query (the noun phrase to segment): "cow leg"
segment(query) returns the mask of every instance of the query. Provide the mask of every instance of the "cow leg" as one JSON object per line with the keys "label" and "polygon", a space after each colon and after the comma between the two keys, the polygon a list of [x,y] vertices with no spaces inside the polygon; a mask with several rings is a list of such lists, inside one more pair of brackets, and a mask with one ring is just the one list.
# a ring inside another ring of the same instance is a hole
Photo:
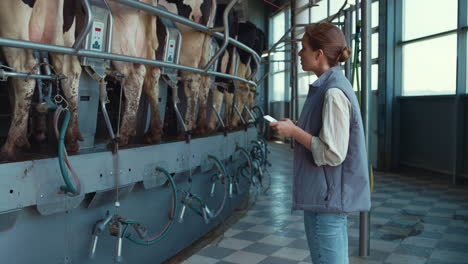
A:
{"label": "cow leg", "polygon": [[[207,126],[207,116],[206,118],[208,96],[212,82],[211,78],[204,74],[201,78],[200,95],[198,104],[199,104],[198,120],[197,125],[198,131],[201,135],[205,134]],[[205,67],[208,62],[209,62],[210,58],[210,53],[212,45],[212,38],[206,34],[204,39],[202,55],[200,63],[200,67]]]}
{"label": "cow leg", "polygon": [[[11,78],[9,83],[11,104],[13,112],[8,135],[5,143],[0,150],[0,155],[9,160],[14,160],[16,156],[18,148],[25,147],[29,147],[27,135],[29,112],[36,82],[35,79]],[[21,1],[13,0],[3,0],[0,12],[0,36],[14,39],[29,40],[29,23],[32,13],[32,9],[26,4]],[[3,56],[9,66],[20,72],[30,72],[36,63],[31,50],[2,47]],[[22,14],[19,20],[16,14]]]}
{"label": "cow leg", "polygon": [[201,76],[201,83],[200,88],[199,99],[198,103],[199,107],[197,123],[198,134],[202,135],[206,133],[207,125],[207,106],[208,96],[210,89],[209,89],[211,85],[211,78],[208,76]]}
{"label": "cow leg", "polygon": [[67,101],[71,116],[66,135],[66,147],[68,152],[75,152],[79,150],[78,142],[83,140],[79,129],[78,118],[78,103],[79,83],[82,70],[81,66],[77,58],[68,55],[52,54],[52,60],[57,73],[62,74],[68,78],[61,81],[62,90]]}
{"label": "cow leg", "polygon": [[136,136],[136,118],[144,80],[146,72],[146,66],[139,64],[133,64],[123,63],[128,65],[123,69],[117,70],[124,74],[125,78],[122,82],[122,86],[125,97],[125,103],[124,103],[122,119],[120,130],[120,145],[124,146],[128,145],[128,141],[130,136]]}
{"label": "cow leg", "polygon": [[159,87],[160,69],[156,67],[151,67],[151,66],[147,68],[148,73],[146,75],[144,83],[143,88],[149,100],[151,108],[151,114],[150,127],[148,131],[144,136],[144,142],[149,144],[158,143],[160,142],[162,133],[162,125],[158,106],[159,102]]}
{"label": "cow leg", "polygon": [[[248,93],[249,91],[247,86],[245,83],[241,83],[243,84],[240,84],[238,89],[235,91],[234,96],[234,104],[238,110],[241,114],[242,116],[244,106],[246,103],[248,99]],[[233,113],[232,122],[232,127],[237,127],[240,125],[241,121],[239,114],[237,112]]]}
{"label": "cow leg", "polygon": [[[194,130],[195,128],[195,122],[197,117],[196,112],[199,99],[201,76],[200,74],[185,71],[181,71],[180,75],[183,81],[184,93],[187,99],[187,104],[184,116],[184,121],[189,131]],[[196,68],[199,67],[201,61],[204,41],[206,34],[198,32],[191,31],[183,33],[182,42],[182,47],[180,59],[180,64]]]}
{"label": "cow leg", "polygon": [[[30,146],[27,136],[29,112],[36,83],[35,79],[10,78],[10,93],[13,93],[13,100],[11,103],[13,108],[13,112],[7,139],[0,152],[2,157],[9,160],[15,160],[18,149],[24,147],[29,148]],[[36,63],[33,54],[31,50],[24,50],[12,48],[2,48],[5,55],[5,59],[9,66],[20,72],[30,72]]]}
{"label": "cow leg", "polygon": [[[66,143],[67,151],[71,152],[75,152],[79,150],[78,142],[83,140],[79,127],[78,120],[78,105],[79,83],[82,70],[78,57],[66,55],[61,55],[62,63],[61,67],[57,68],[68,78],[61,81],[63,92],[68,102],[71,115],[70,123],[69,124],[66,135]],[[76,23],[74,22],[69,30],[58,37],[63,37],[63,44],[66,46],[72,46],[75,41],[74,35],[75,31]]]}
{"label": "cow leg", "polygon": [[231,120],[233,115],[232,112],[233,112],[232,109],[233,105],[234,95],[233,93],[225,92],[224,94],[225,102],[224,121],[225,125],[229,128],[231,128]]}
{"label": "cow leg", "polygon": [[186,109],[184,117],[184,121],[186,126],[189,131],[193,130],[195,127],[196,113],[199,96],[200,86],[200,81],[201,74],[183,71],[182,70],[181,75],[184,80],[183,83],[184,91],[187,101]]}
{"label": "cow leg", "polygon": [[215,111],[219,113],[220,113],[223,101],[224,96],[225,95],[221,92],[215,87],[215,88],[211,90],[212,97],[213,101],[213,107],[214,109],[211,113],[208,120],[207,130],[209,130],[206,132],[212,132],[216,129],[218,122],[218,118],[216,115]]}

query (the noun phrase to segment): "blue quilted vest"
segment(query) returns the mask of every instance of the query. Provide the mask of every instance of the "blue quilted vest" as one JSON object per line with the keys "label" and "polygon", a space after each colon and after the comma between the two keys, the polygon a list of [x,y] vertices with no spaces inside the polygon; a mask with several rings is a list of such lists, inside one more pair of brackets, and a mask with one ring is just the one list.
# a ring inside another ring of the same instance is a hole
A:
{"label": "blue quilted vest", "polygon": [[335,66],[324,73],[311,86],[297,125],[314,136],[318,136],[322,127],[322,110],[326,92],[331,88],[339,88],[348,98],[352,107],[350,119],[350,134],[348,150],[345,160],[339,166],[317,166],[314,161],[312,153],[298,142],[296,142],[294,152],[293,210],[307,210],[326,213],[335,213],[365,211],[370,211],[370,205],[369,172],[363,125],[358,101],[350,83],[343,74],[340,66]]}

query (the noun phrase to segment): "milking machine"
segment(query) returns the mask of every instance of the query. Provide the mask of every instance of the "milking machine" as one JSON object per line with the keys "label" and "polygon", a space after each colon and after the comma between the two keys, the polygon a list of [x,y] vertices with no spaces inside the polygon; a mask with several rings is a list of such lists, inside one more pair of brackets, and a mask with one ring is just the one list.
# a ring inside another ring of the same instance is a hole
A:
{"label": "milking machine", "polygon": [[[57,91],[54,95],[54,85],[60,88],[59,81],[67,77],[56,74],[48,61],[48,53],[36,52],[38,62],[37,71],[29,73],[20,73],[10,69],[0,67],[0,78],[17,77],[38,79],[38,102],[35,107],[38,112],[46,113],[54,109],[54,129],[58,138],[59,165],[65,184],[61,189],[69,196],[81,196],[80,200],[71,200],[66,196],[57,197],[54,192],[43,188],[32,195],[38,200],[24,202],[25,198],[19,197],[15,206],[23,206],[36,205],[39,212],[44,215],[48,215],[59,212],[75,209],[75,217],[90,217],[82,215],[80,210],[90,210],[107,202],[104,197],[112,191],[115,195],[114,206],[107,209],[107,214],[93,225],[89,257],[95,259],[98,255],[99,243],[106,232],[115,238],[115,262],[122,263],[124,240],[139,245],[153,245],[168,237],[176,221],[181,222],[187,221],[187,209],[199,216],[203,223],[210,224],[222,214],[228,201],[234,203],[236,193],[242,199],[239,183],[242,177],[257,190],[258,195],[267,162],[267,149],[265,141],[253,141],[253,131],[227,133],[227,129],[220,112],[214,110],[224,134],[210,139],[199,139],[192,141],[179,108],[178,82],[182,80],[178,76],[179,69],[162,66],[161,94],[167,93],[169,87],[172,91],[172,105],[176,113],[176,117],[188,143],[176,142],[165,145],[144,147],[139,150],[119,150],[119,124],[114,131],[106,106],[108,102],[106,76],[111,76],[121,81],[126,77],[118,73],[108,71],[112,42],[113,16],[107,0],[82,0],[87,19],[85,27],[73,46],[73,53],[64,47],[65,54],[80,56],[80,62],[84,70],[81,76],[78,98],[78,123],[84,140],[79,142],[80,148],[86,151],[95,148],[95,139],[99,107],[103,115],[108,134],[113,144],[112,158],[108,158],[109,152],[85,154],[74,156],[81,166],[73,170],[66,151],[64,139],[70,117],[68,103]],[[161,188],[171,188],[171,204],[168,208],[167,224],[161,226],[161,231],[150,237],[148,228],[143,223],[151,220],[125,216],[119,200],[127,187],[129,193],[135,184],[142,181],[145,186],[147,179],[142,175],[147,169],[139,169],[140,165],[149,167],[149,174],[164,179]],[[182,41],[182,36],[173,20],[159,17],[166,29],[166,37],[161,62],[174,64],[178,64]],[[247,129],[257,119],[254,112],[245,105],[243,109],[234,109]],[[201,190],[192,188],[192,173],[199,167],[194,164],[199,164],[203,174],[208,176],[207,183]],[[224,43],[220,48],[216,43],[212,45],[210,62],[206,66],[205,71],[213,72],[218,56],[227,45],[227,36]],[[133,175],[122,172],[125,165],[133,153],[139,153]],[[228,161],[239,160],[238,153],[245,158],[245,162],[233,173],[227,170]],[[32,161],[31,169],[20,170],[25,176],[25,190],[31,186],[27,177],[30,170],[38,175],[49,170],[35,169]],[[185,175],[188,171],[188,188],[182,188],[177,186],[173,175]],[[199,146],[192,151],[192,146],[198,142],[206,144],[217,141],[222,151],[207,146],[208,154]],[[79,207],[85,194],[90,194],[88,206]],[[151,151],[172,153],[166,157],[155,156]],[[51,180],[45,178],[37,181],[37,185],[43,186]],[[82,188],[77,174],[83,175],[86,188]],[[181,156],[170,147],[185,149]],[[47,161],[38,161],[36,167],[47,166]],[[179,162],[179,157],[188,156],[188,163]],[[163,102],[160,111],[163,117],[165,107]],[[15,208],[6,207],[0,204],[0,210]],[[243,118],[244,111],[249,117],[250,121]],[[194,163],[192,157],[198,157],[198,162]],[[168,166],[159,160],[153,159],[164,159]],[[112,169],[106,166],[112,162]],[[122,94],[120,94],[120,105],[122,101]],[[96,170],[97,177],[93,174]]]}

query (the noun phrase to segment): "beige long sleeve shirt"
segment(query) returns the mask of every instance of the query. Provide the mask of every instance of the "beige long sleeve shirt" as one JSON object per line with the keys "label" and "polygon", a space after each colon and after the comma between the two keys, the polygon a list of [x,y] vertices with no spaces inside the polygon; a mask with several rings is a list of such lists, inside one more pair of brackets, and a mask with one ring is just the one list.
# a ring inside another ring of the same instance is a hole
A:
{"label": "beige long sleeve shirt", "polygon": [[336,88],[331,88],[326,92],[322,112],[322,128],[318,136],[312,135],[311,151],[315,162],[317,166],[327,165],[336,166],[342,163],[346,157],[349,141],[350,119],[352,109],[350,101],[340,89]]}

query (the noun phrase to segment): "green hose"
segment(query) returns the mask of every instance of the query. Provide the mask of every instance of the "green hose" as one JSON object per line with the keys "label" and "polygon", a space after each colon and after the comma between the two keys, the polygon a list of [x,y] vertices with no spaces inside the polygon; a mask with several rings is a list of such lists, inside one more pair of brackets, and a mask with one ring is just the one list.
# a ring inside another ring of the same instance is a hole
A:
{"label": "green hose", "polygon": [[216,156],[209,154],[208,157],[209,159],[213,159],[218,165],[221,169],[224,176],[227,177],[227,171],[224,165]]}
{"label": "green hose", "polygon": [[252,180],[253,176],[252,160],[250,155],[248,151],[245,149],[241,147],[237,147],[236,153],[237,151],[241,151],[247,158],[247,160],[249,167],[249,172],[250,176],[249,179]]}
{"label": "green hose", "polygon": [[265,154],[263,148],[259,142],[255,140],[252,140],[251,143],[255,145],[253,148],[256,149],[254,148],[258,147],[262,155],[261,154],[260,164],[264,164],[265,160]]}
{"label": "green hose", "polygon": [[[171,218],[170,222],[166,229],[165,229],[161,235],[159,235],[155,238],[147,241],[139,239],[139,238],[132,237],[131,234],[125,234],[125,231],[123,235],[123,236],[134,243],[140,245],[146,245],[146,246],[155,244],[163,239],[168,235],[172,228],[174,223],[174,215],[172,215]],[[161,172],[166,176],[170,183],[172,188],[174,198],[173,202],[175,205],[173,209],[174,214],[179,211],[178,210],[178,201],[177,188],[175,183],[171,175],[164,169],[160,167],[157,167],[156,170]]]}
{"label": "green hose", "polygon": [[65,115],[63,123],[61,128],[60,129],[59,139],[58,144],[58,154],[59,164],[62,176],[66,185],[60,187],[60,189],[66,192],[68,192],[72,194],[79,194],[76,189],[71,182],[70,179],[65,163],[64,158],[65,145],[64,141],[66,132],[70,119],[70,112],[67,107],[61,111],[65,111]]}

